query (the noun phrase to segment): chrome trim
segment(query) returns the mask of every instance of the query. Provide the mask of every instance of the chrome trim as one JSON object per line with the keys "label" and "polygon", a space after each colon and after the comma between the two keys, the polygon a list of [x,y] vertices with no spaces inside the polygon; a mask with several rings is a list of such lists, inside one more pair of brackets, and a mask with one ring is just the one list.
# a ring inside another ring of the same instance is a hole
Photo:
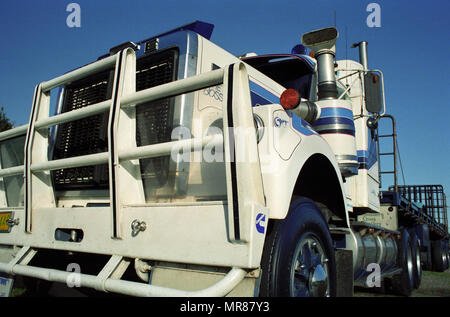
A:
{"label": "chrome trim", "polygon": [[264,123],[261,117],[256,114],[254,114],[255,130],[256,128],[257,143],[259,143],[264,135],[264,129],[265,131]]}

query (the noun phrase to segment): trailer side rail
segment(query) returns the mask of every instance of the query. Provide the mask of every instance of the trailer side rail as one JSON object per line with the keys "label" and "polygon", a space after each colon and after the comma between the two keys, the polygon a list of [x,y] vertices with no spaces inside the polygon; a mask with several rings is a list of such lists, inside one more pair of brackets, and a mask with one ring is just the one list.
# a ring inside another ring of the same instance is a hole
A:
{"label": "trailer side rail", "polygon": [[399,190],[397,193],[392,186],[389,191],[382,191],[381,204],[390,204],[399,208],[399,212],[401,216],[406,218],[415,223],[421,223],[429,225],[432,231],[443,237],[448,237],[448,229],[446,220],[447,218],[441,215],[446,213],[446,205],[439,212],[441,216],[437,218],[437,211],[430,205],[421,204],[421,200],[416,200],[412,197],[407,195],[403,189],[415,187],[416,186],[398,186]]}

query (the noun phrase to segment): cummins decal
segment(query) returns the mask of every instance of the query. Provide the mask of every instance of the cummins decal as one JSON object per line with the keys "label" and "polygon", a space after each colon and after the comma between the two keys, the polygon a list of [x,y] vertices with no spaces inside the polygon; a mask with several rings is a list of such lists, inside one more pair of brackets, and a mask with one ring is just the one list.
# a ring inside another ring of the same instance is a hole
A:
{"label": "cummins decal", "polygon": [[258,233],[264,234],[266,225],[266,215],[262,213],[259,213],[256,217],[256,228]]}

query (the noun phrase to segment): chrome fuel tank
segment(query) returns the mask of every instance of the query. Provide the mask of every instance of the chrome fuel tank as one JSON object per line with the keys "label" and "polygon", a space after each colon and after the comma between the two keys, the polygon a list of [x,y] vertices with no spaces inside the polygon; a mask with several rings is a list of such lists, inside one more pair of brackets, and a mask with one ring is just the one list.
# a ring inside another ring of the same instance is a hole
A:
{"label": "chrome fuel tank", "polygon": [[363,279],[373,271],[368,265],[375,264],[379,265],[381,274],[388,272],[395,267],[396,263],[398,248],[396,234],[392,232],[387,232],[383,230],[378,230],[370,228],[353,227],[351,231],[347,236],[346,242],[347,248],[353,251],[353,264],[354,280],[357,281]]}

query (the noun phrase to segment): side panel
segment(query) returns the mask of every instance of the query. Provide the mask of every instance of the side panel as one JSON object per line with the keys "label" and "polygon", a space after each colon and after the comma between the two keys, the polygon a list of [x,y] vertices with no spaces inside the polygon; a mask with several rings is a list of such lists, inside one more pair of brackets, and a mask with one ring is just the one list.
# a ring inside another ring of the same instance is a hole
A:
{"label": "side panel", "polygon": [[[369,114],[365,108],[364,94],[363,89],[363,76],[358,71],[363,69],[361,64],[350,60],[344,60],[342,61],[337,61],[338,65],[337,77],[342,86],[351,87],[348,91],[348,95],[343,97],[351,100],[353,107],[353,111],[355,127],[356,147],[359,165],[358,174],[348,179],[349,188],[355,208],[361,208],[368,209],[373,212],[377,212],[380,210],[379,197],[378,163],[377,158],[376,137],[367,126],[367,121]],[[342,76],[343,79],[339,80]]]}
{"label": "side panel", "polygon": [[398,222],[398,207],[389,205],[381,205],[379,213],[367,213],[358,217],[358,221],[365,222],[372,224],[391,230],[398,230],[399,225]]}

